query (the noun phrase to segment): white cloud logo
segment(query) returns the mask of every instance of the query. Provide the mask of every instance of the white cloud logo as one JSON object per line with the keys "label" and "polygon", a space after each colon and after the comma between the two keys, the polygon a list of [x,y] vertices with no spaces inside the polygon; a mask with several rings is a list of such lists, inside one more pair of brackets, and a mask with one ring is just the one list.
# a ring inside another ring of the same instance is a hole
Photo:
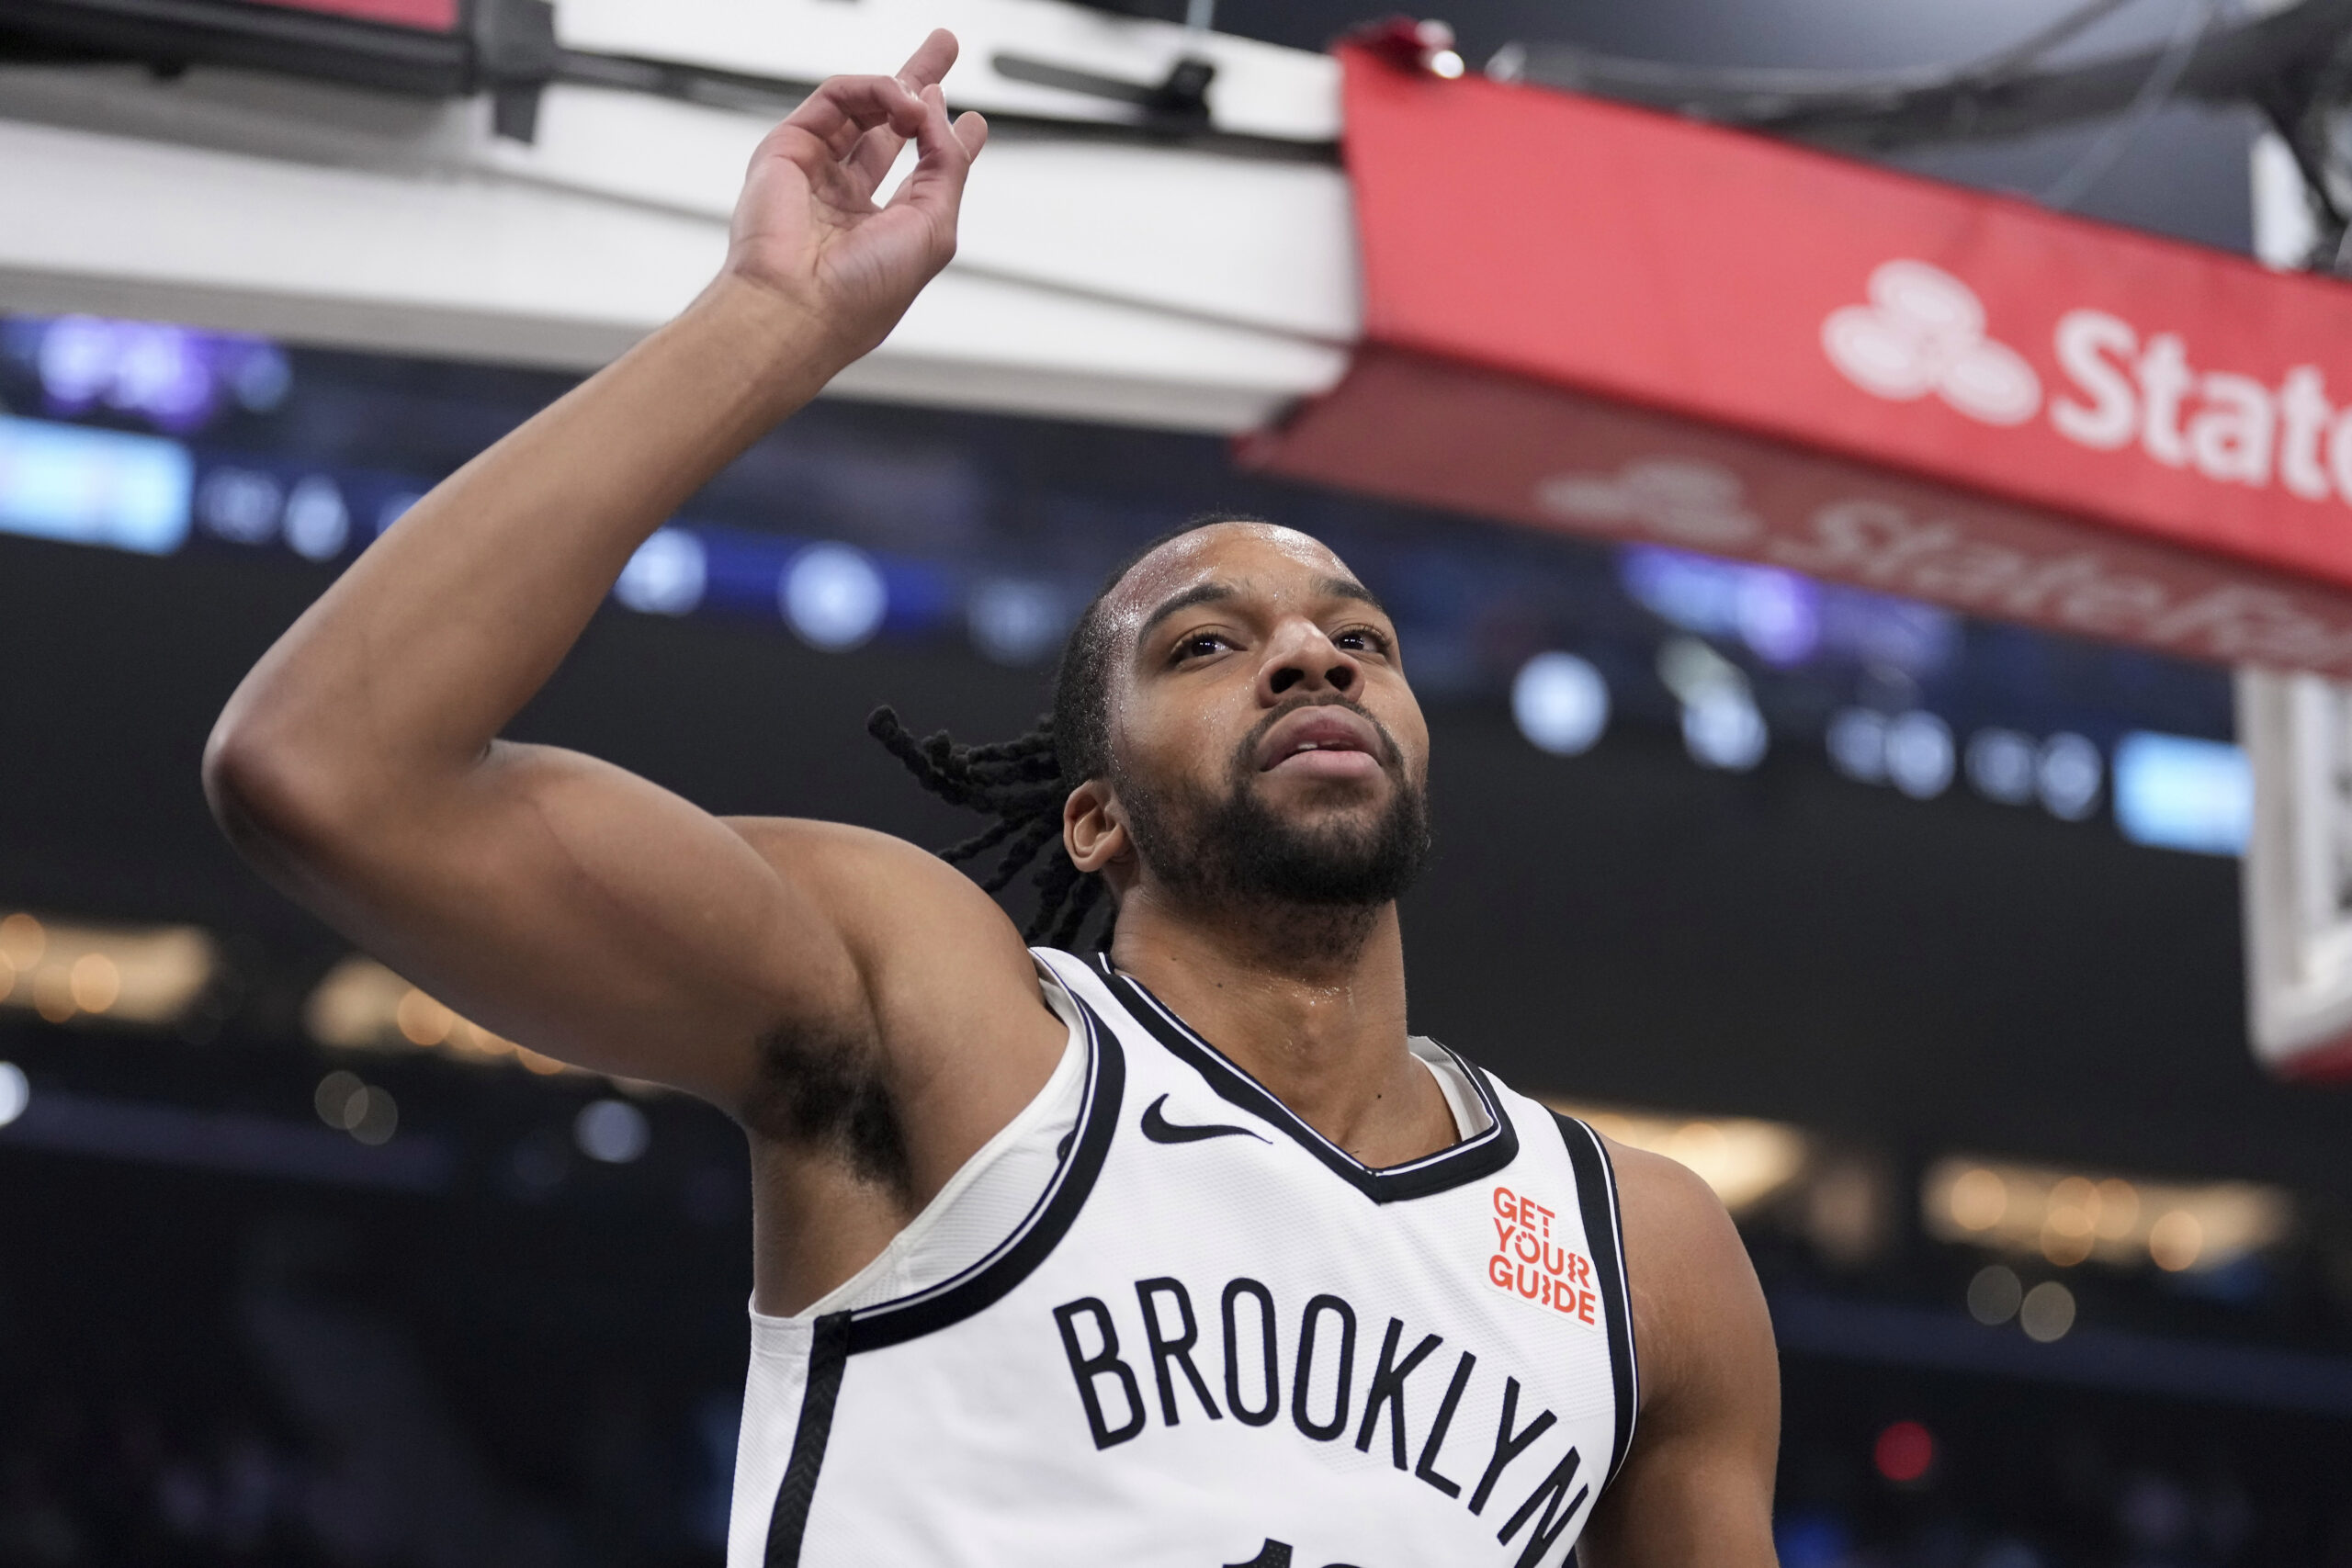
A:
{"label": "white cloud logo", "polygon": [[1984,305],[1963,282],[1936,267],[1916,260],[1894,260],[1878,266],[1868,282],[1869,304],[1839,308],[1822,323],[1822,344],[1831,362],[1853,383],[1877,397],[1910,401],[1933,392],[1960,412],[1987,423],[2009,427],[2030,420],[2041,407],[2041,387],[2032,367],[2015,351],[1986,337]]}

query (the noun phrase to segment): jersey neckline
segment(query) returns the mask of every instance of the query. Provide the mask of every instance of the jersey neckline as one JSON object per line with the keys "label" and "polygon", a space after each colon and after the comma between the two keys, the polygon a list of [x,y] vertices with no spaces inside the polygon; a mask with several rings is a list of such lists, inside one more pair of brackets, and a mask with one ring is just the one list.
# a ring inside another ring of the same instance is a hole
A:
{"label": "jersey neckline", "polygon": [[1333,1172],[1375,1203],[1401,1201],[1448,1190],[1501,1171],[1518,1156],[1518,1136],[1490,1078],[1476,1066],[1441,1043],[1431,1042],[1455,1064],[1476,1090],[1489,1124],[1479,1134],[1415,1160],[1388,1168],[1369,1168],[1319,1133],[1271,1091],[1194,1030],[1137,979],[1115,968],[1105,953],[1096,953],[1093,964],[1113,996],[1141,1026],[1172,1054],[1199,1072],[1216,1095],[1286,1134]]}

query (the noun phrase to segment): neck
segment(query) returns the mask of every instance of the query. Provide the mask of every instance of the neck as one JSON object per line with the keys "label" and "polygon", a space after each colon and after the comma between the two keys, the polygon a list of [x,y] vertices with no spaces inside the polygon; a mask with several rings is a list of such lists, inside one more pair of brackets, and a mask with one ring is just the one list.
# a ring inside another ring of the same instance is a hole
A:
{"label": "neck", "polygon": [[1197,1031],[1326,1137],[1374,1168],[1419,1157],[1453,1143],[1457,1133],[1431,1075],[1408,1054],[1401,931],[1395,905],[1338,909],[1309,907],[1190,908],[1149,886],[1136,885],[1122,897],[1112,955],[1118,967],[1140,980]]}

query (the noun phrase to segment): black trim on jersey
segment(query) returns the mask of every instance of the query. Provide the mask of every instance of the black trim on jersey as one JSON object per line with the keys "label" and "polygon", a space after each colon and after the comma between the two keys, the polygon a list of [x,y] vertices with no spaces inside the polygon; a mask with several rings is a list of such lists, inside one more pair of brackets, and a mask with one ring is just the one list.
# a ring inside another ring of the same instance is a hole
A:
{"label": "black trim on jersey", "polygon": [[1376,1169],[1366,1167],[1319,1134],[1159,1000],[1138,982],[1113,968],[1107,954],[1096,954],[1096,964],[1113,995],[1131,1016],[1174,1055],[1197,1070],[1218,1096],[1283,1132],[1375,1203],[1405,1201],[1441,1192],[1497,1173],[1516,1159],[1519,1146],[1516,1132],[1489,1080],[1478,1068],[1441,1044],[1475,1089],[1490,1121],[1486,1131],[1408,1164]]}
{"label": "black trim on jersey", "polygon": [[996,1303],[1036,1269],[1066,1235],[1098,1179],[1120,1115],[1125,1077],[1124,1056],[1115,1036],[1076,993],[1061,986],[1080,1012],[1088,1043],[1088,1078],[1068,1150],[1037,1202],[1003,1243],[968,1269],[928,1290],[873,1306],[823,1314],[814,1324],[809,1364],[793,1446],[771,1516],[764,1568],[797,1568],[848,1357],[857,1352],[899,1344],[957,1323]]}
{"label": "black trim on jersey", "polygon": [[999,1301],[1035,1269],[1061,1241],[1088,1199],[1103,1165],[1121,1112],[1125,1078],[1124,1056],[1114,1032],[1102,1026],[1091,1008],[1065,986],[1085,1026],[1089,1055],[1088,1081],[1077,1117],[1073,1146],[1026,1217],[999,1247],[960,1273],[924,1291],[847,1313],[850,1354],[903,1343],[958,1323]]}
{"label": "black trim on jersey", "polygon": [[766,1568],[797,1568],[816,1482],[823,1460],[849,1351],[850,1314],[835,1313],[820,1316],[814,1325],[808,1375],[791,1452],[772,1513],[763,1562]]}
{"label": "black trim on jersey", "polygon": [[1615,1396],[1615,1434],[1613,1453],[1603,1482],[1603,1488],[1618,1475],[1630,1450],[1639,1403],[1639,1385],[1630,1293],[1623,1259],[1622,1220],[1613,1168],[1600,1136],[1583,1122],[1555,1111],[1555,1116],[1575,1175],[1581,1216],[1607,1317],[1607,1332]]}

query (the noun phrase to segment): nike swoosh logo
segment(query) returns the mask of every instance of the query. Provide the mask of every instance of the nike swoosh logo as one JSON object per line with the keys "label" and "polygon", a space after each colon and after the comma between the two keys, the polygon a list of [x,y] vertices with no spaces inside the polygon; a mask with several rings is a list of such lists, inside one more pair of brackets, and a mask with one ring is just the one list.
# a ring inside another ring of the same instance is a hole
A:
{"label": "nike swoosh logo", "polygon": [[1170,1122],[1165,1116],[1162,1108],[1169,1095],[1164,1094],[1147,1106],[1140,1120],[1141,1130],[1147,1138],[1157,1143],[1173,1145],[1232,1135],[1249,1136],[1266,1143],[1262,1135],[1244,1127],[1221,1123],[1182,1124]]}

